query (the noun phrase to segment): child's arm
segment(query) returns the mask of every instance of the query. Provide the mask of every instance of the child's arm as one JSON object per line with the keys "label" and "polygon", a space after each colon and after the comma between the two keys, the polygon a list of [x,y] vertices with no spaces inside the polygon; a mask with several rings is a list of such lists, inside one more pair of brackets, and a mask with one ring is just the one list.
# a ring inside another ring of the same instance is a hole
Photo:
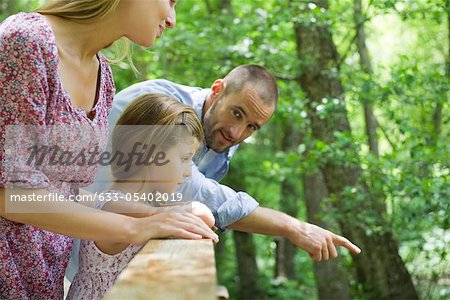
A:
{"label": "child's arm", "polygon": [[[155,207],[149,205],[141,202],[120,200],[116,201],[109,201],[103,205],[102,210],[137,218],[144,218],[158,213],[171,211],[180,212],[189,212],[199,217],[211,228],[215,225],[215,220],[211,211],[207,206],[197,201],[183,202],[173,206]],[[80,189],[78,193],[93,196],[96,194]],[[112,194],[110,199],[116,200]],[[89,204],[89,206],[94,206],[94,204]],[[94,201],[90,201],[90,203],[94,203]]]}
{"label": "child's arm", "polygon": [[148,205],[140,202],[115,201],[106,203],[103,207],[102,210],[121,214],[133,217],[140,218],[146,217],[160,213],[167,212],[188,212],[193,214],[197,216],[202,219],[209,228],[213,227],[215,223],[215,220],[212,213],[209,208],[205,205],[201,203],[196,201],[181,203],[179,205],[159,207],[153,207]]}
{"label": "child's arm", "polygon": [[[101,200],[100,196],[107,200],[109,199],[115,201],[108,201],[103,205],[102,210],[115,213],[121,214],[127,216],[138,218],[142,218],[150,216],[163,211],[157,207],[153,207],[145,204],[141,202],[130,201],[130,202],[124,200],[116,199],[114,193],[94,194],[88,191],[79,188],[79,195],[86,195],[86,200],[89,199],[89,201],[81,201],[78,203],[91,207],[96,207],[96,203]],[[107,195],[109,194],[109,198]]]}
{"label": "child's arm", "polygon": [[150,216],[165,211],[161,208],[157,207],[152,207],[143,203],[139,202],[129,202],[122,200],[117,201],[111,201],[104,204],[102,210],[115,213],[137,218],[142,218]]}
{"label": "child's arm", "polygon": [[[192,202],[179,203],[181,205],[173,206],[155,207],[141,202],[135,201],[128,201],[120,199],[116,199],[114,193],[104,193],[102,196],[104,201],[109,199],[113,201],[108,201],[102,206],[102,210],[119,214],[137,218],[142,218],[146,217],[151,216],[158,213],[171,211],[176,210],[174,211],[192,212],[189,206]],[[79,195],[87,195],[86,199],[90,199],[92,201],[84,201],[79,203],[91,207],[95,207],[97,202],[101,200],[100,198],[100,194],[95,194],[79,188]],[[209,225],[207,221],[206,223]]]}

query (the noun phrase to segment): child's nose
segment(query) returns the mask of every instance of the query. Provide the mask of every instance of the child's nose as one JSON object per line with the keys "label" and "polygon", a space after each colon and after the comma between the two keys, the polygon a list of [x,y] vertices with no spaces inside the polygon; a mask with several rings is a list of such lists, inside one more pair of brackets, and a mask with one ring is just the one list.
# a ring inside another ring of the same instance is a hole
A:
{"label": "child's nose", "polygon": [[190,165],[184,170],[183,175],[183,177],[186,178],[190,177],[192,174],[192,166]]}

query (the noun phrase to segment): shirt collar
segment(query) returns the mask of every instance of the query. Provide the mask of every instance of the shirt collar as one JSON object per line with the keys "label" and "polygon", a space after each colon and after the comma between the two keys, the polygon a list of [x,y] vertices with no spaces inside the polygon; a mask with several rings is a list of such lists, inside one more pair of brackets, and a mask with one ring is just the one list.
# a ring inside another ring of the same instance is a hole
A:
{"label": "shirt collar", "polygon": [[210,89],[200,89],[196,91],[195,91],[192,96],[193,103],[192,107],[201,121],[202,123],[203,121],[203,107],[206,100],[207,95],[210,93]]}

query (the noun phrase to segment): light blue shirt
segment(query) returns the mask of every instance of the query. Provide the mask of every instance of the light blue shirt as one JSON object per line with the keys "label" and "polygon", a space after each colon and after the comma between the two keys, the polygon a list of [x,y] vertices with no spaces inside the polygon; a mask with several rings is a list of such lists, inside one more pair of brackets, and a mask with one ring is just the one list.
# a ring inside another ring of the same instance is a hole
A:
{"label": "light blue shirt", "polygon": [[[204,144],[203,149],[198,156],[195,156],[192,176],[181,185],[178,191],[183,193],[183,199],[194,200],[201,202],[208,206],[211,210],[216,220],[216,226],[223,230],[229,225],[241,219],[249,214],[259,205],[257,201],[246,193],[242,192],[236,192],[232,189],[224,185],[217,183],[227,174],[229,167],[229,162],[239,146],[232,146],[229,150],[222,153],[218,153],[209,148]],[[206,89],[195,87],[184,86],[165,80],[157,79],[159,80],[150,80],[135,84],[121,91],[115,96],[112,108],[108,118],[111,129],[115,125],[127,106],[135,99],[143,94],[152,93],[160,93],[172,96],[179,101],[193,108],[201,121],[203,106],[210,89]],[[110,177],[104,167],[100,170],[95,183],[86,189],[95,192],[100,192],[108,189],[107,183],[104,179]]]}
{"label": "light blue shirt", "polygon": [[[237,192],[226,186],[218,183],[228,172],[230,160],[238,148],[237,144],[221,154],[209,149],[204,143],[202,151],[195,158],[191,176],[181,185],[178,191],[183,194],[183,199],[195,200],[203,203],[208,206],[214,215],[217,227],[225,232],[227,226],[243,218],[252,212],[260,204],[253,198],[245,192]],[[201,121],[203,106],[210,89],[205,89],[180,85],[166,80],[148,80],[131,86],[123,90],[116,95],[108,118],[110,129],[115,125],[127,106],[136,98],[147,93],[161,93],[170,95],[179,101],[192,107]],[[113,180],[108,167],[100,167],[97,173],[95,182],[84,189],[93,192],[101,192],[107,190]],[[78,269],[79,251],[79,240],[75,239],[71,256],[66,273],[67,278],[72,281]]]}
{"label": "light blue shirt", "polygon": [[[232,147],[226,152],[218,153],[208,148],[204,143],[202,151],[195,157],[192,176],[181,185],[178,191],[183,193],[183,199],[195,200],[203,203],[208,206],[214,215],[217,227],[225,232],[227,226],[243,218],[252,212],[260,204],[253,198],[245,192],[237,192],[226,186],[218,183],[228,172],[230,161],[237,149],[238,145]],[[192,107],[196,112],[201,121],[203,106],[210,89],[205,89],[180,85],[166,80],[148,80],[131,86],[123,90],[116,95],[108,118],[110,129],[115,125],[127,106],[136,98],[147,93],[161,93],[170,95],[181,102]],[[112,178],[108,167],[100,167],[97,173],[95,182],[85,189],[92,192],[101,192],[107,190]],[[75,239],[71,256],[65,275],[71,282],[78,269],[79,251],[79,240]]]}

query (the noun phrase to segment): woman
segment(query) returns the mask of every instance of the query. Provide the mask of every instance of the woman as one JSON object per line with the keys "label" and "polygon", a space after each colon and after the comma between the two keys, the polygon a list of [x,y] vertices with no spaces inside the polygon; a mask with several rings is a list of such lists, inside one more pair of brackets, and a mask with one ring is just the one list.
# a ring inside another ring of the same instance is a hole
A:
{"label": "woman", "polygon": [[[35,125],[45,128],[51,125],[63,126],[77,124],[91,128],[107,128],[107,116],[114,93],[114,84],[107,60],[98,52],[123,36],[142,46],[151,46],[156,38],[161,36],[165,28],[173,28],[175,24],[175,1],[167,0],[132,1],[128,0],[76,0],[66,1],[54,0],[34,13],[22,13],[9,17],[0,26],[0,160],[11,158],[5,148],[6,125]],[[179,214],[165,213],[138,219],[96,210],[71,201],[57,202],[31,202],[24,204],[28,211],[40,211],[46,213],[12,213],[5,209],[7,187],[13,187],[15,194],[47,195],[51,191],[66,198],[78,193],[78,188],[92,183],[96,167],[88,165],[81,171],[73,166],[60,167],[57,174],[38,168],[33,168],[27,165],[28,169],[11,174],[6,165],[1,169],[0,216],[0,299],[61,299],[63,295],[63,280],[72,245],[72,239],[67,236],[84,239],[139,244],[151,238],[173,236],[184,238],[218,238],[198,217],[188,213]],[[166,222],[168,226],[154,226],[160,222]],[[99,146],[104,147],[103,141],[98,141]],[[90,213],[71,213],[73,211]]]}

